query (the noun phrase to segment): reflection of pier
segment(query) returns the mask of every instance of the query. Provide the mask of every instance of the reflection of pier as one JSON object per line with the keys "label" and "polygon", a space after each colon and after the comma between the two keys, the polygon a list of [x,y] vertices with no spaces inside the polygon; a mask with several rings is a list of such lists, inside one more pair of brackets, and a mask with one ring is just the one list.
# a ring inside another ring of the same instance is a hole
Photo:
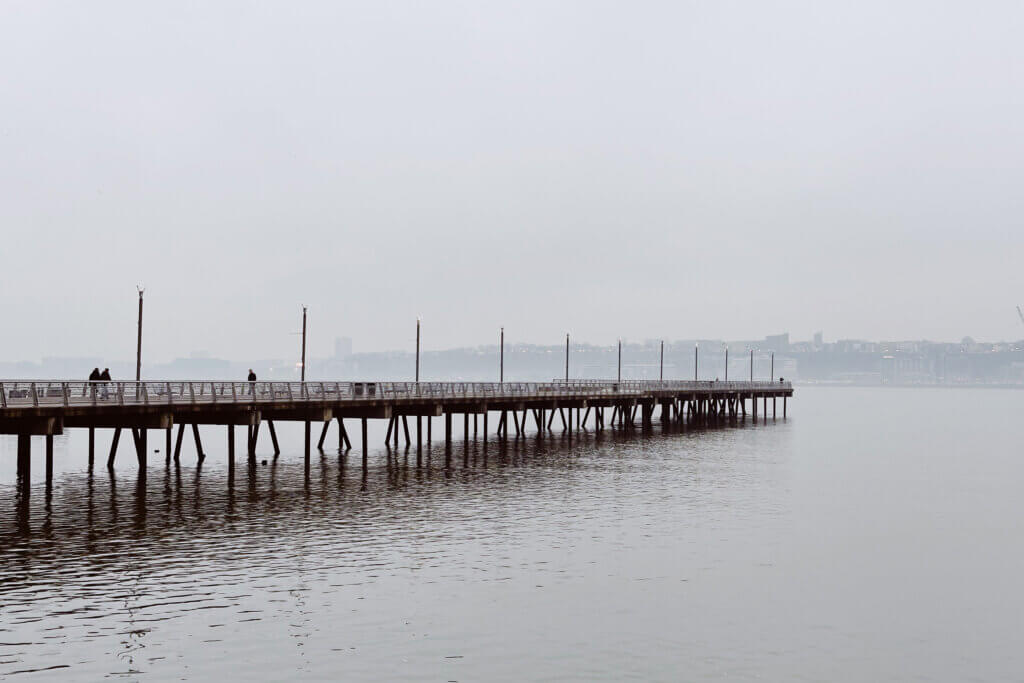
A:
{"label": "reflection of pier", "polygon": [[[758,418],[758,401],[766,420],[770,398],[774,419],[778,398],[782,398],[783,418],[793,388],[789,382],[651,381],[554,381],[549,383],[405,382],[232,382],[203,381],[72,382],[71,381],[0,381],[0,434],[18,435],[18,477],[27,490],[31,465],[30,436],[46,436],[46,482],[52,482],[53,436],[71,428],[89,429],[89,469],[95,457],[95,429],[114,429],[107,465],[113,468],[122,430],[130,430],[142,475],[147,465],[147,431],[154,429],[165,431],[167,461],[179,459],[185,428],[189,424],[200,461],[205,457],[198,425],[227,425],[227,453],[229,472],[234,468],[236,426],[245,425],[247,458],[254,461],[261,425],[265,422],[276,454],[280,452],[274,421],[299,421],[305,426],[304,454],[308,465],[311,447],[311,423],[322,423],[318,447],[322,448],[332,421],[337,419],[339,451],[352,448],[344,419],[360,419],[364,468],[368,452],[368,419],[388,420],[387,443],[397,447],[403,435],[407,448],[413,444],[408,418],[414,417],[417,454],[432,440],[432,417],[443,417],[445,450],[450,450],[453,433],[453,415],[463,415],[463,439],[476,438],[482,421],[482,444],[486,448],[491,412],[497,417],[494,435],[504,441],[525,436],[530,420],[541,437],[556,423],[571,440],[574,431],[614,427],[651,429],[658,406],[662,424],[716,424],[747,414],[747,401],[754,419]],[[176,440],[171,430],[178,425]]]}

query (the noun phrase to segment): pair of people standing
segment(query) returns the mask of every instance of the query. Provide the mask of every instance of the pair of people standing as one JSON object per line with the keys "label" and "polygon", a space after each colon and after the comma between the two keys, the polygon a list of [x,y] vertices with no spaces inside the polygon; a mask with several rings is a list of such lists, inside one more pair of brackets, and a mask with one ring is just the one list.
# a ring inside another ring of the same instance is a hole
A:
{"label": "pair of people standing", "polygon": [[[111,381],[111,376],[108,368],[105,368],[101,373],[97,367],[93,369],[88,378],[90,382],[106,382]],[[106,384],[99,385],[102,392],[102,397],[105,399],[109,397],[108,389]],[[96,392],[96,385],[92,385],[92,393],[95,398]]]}

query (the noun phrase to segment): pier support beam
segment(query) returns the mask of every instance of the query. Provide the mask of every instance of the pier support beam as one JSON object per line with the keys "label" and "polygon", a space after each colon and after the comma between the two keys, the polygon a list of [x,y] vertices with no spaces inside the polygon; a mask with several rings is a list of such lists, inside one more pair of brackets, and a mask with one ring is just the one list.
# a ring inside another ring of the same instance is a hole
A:
{"label": "pier support beam", "polygon": [[339,430],[339,450],[345,449],[347,450],[351,450],[352,446],[346,429],[344,425],[343,418],[339,417],[337,419]]}
{"label": "pier support beam", "polygon": [[113,470],[116,455],[121,433],[121,428],[115,428],[108,457],[107,464],[108,470]]}
{"label": "pier support beam", "polygon": [[250,425],[249,429],[250,435],[248,443],[248,460],[255,465],[256,455],[256,451],[258,440],[260,426],[260,422],[255,422],[255,424]]}
{"label": "pier support beam", "polygon": [[53,471],[53,435],[48,433],[45,437],[45,479],[47,488],[52,487]]}
{"label": "pier support beam", "polygon": [[88,469],[90,473],[93,468],[95,456],[95,428],[91,427],[88,430]]}
{"label": "pier support beam", "polygon": [[307,419],[304,423],[304,460],[307,467],[309,466],[311,439],[311,422]]}
{"label": "pier support beam", "polygon": [[268,426],[270,434],[274,452],[274,457],[276,457],[280,454],[280,450],[278,442],[275,428],[274,424],[272,420],[268,420]]}
{"label": "pier support beam", "polygon": [[368,457],[368,438],[367,436],[368,428],[367,424],[368,422],[367,418],[362,418],[361,421],[362,455],[362,466],[365,473],[367,467]]}
{"label": "pier support beam", "polygon": [[26,495],[29,489],[31,474],[31,436],[28,434],[17,434],[17,477],[19,486]]}
{"label": "pier support beam", "polygon": [[185,426],[184,422],[178,426],[178,431],[175,442],[173,457],[175,463],[178,463],[180,458],[180,453],[183,437]]}

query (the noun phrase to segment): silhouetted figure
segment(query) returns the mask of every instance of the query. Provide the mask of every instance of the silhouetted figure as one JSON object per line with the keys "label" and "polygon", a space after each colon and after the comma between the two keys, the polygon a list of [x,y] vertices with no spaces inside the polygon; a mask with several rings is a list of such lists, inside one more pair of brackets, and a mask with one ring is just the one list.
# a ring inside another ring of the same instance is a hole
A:
{"label": "silhouetted figure", "polygon": [[249,391],[250,395],[255,395],[255,384],[257,377],[253,370],[250,368],[248,373]]}
{"label": "silhouetted figure", "polygon": [[104,382],[102,385],[102,397],[105,399],[109,398],[108,386],[107,382],[111,381],[111,376],[109,370],[109,368],[105,368],[101,374],[100,373],[99,379]]}
{"label": "silhouetted figure", "polygon": [[[96,368],[93,369],[88,378],[89,382],[95,382],[100,380],[100,372],[97,366]],[[91,396],[95,398],[96,390],[96,384],[91,384],[93,385],[89,385]],[[83,396],[87,395],[85,389],[83,389]]]}

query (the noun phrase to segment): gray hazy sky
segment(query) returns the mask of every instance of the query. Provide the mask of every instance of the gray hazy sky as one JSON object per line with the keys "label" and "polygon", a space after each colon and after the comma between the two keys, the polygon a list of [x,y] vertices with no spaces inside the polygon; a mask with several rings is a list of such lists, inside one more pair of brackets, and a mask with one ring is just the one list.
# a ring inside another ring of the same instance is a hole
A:
{"label": "gray hazy sky", "polygon": [[710,337],[747,338],[789,330],[798,339],[824,329],[827,338],[1021,338],[1024,330],[1012,307],[1024,301],[1022,202],[1024,146],[1024,4],[1016,2],[548,2],[56,3],[4,0],[0,4],[0,355],[9,360],[54,355],[134,356],[135,283],[146,285],[146,358],[164,360],[199,350],[236,358],[294,356],[301,303],[310,305],[311,354],[328,354],[335,335],[352,335],[358,350],[412,347],[415,315],[423,315],[426,348],[493,342],[502,323],[510,340],[555,344],[568,328],[579,340]]}

